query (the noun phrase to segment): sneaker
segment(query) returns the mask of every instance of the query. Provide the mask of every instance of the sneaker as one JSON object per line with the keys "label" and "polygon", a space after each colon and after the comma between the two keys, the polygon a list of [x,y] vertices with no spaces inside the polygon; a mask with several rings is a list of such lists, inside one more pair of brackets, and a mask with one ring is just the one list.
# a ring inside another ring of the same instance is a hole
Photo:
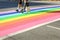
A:
{"label": "sneaker", "polygon": [[22,8],[20,12],[23,13],[24,11]]}
{"label": "sneaker", "polygon": [[18,8],[16,11],[19,12]]}

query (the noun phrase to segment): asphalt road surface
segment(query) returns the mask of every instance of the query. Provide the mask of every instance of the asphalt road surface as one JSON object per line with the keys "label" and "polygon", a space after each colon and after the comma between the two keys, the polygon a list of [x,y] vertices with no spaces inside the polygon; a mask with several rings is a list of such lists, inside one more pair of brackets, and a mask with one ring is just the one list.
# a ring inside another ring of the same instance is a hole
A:
{"label": "asphalt road surface", "polygon": [[[7,2],[9,1],[5,2],[0,1],[0,12],[3,11],[15,10],[16,10],[17,6],[17,2]],[[36,7],[41,6],[39,7],[44,6],[55,5],[60,5],[60,2],[44,2],[36,1],[32,1],[31,3],[30,1],[30,5],[29,3],[30,7]]]}
{"label": "asphalt road surface", "polygon": [[9,37],[3,40],[60,40],[60,20],[57,21],[46,25],[41,26],[37,28],[23,33],[15,35],[11,37]]}
{"label": "asphalt road surface", "polygon": [[[11,37],[9,37],[3,40],[60,40],[60,20],[57,21],[49,24],[51,24],[44,25],[29,31],[23,33],[18,34]],[[0,2],[0,13],[1,11],[16,10],[16,7],[17,7],[17,2],[15,3],[15,2]],[[32,5],[30,5],[31,7],[36,7],[36,6],[45,6],[48,5],[49,6],[50,5],[53,5],[49,3],[47,4],[47,3],[33,3],[31,2]],[[38,5],[37,4],[38,4]],[[54,5],[54,4],[53,4]]]}

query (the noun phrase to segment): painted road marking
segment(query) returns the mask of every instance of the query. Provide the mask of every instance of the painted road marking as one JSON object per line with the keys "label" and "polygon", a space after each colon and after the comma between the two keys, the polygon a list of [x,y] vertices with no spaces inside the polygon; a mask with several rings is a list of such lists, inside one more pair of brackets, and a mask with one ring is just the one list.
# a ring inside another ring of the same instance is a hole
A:
{"label": "painted road marking", "polygon": [[54,26],[48,25],[47,26],[47,27],[55,29],[60,30],[60,28]]}
{"label": "painted road marking", "polygon": [[[0,40],[2,40],[8,37],[10,37],[17,34],[21,33],[34,29],[38,27],[40,27],[47,24],[60,20],[60,18],[57,19],[49,22],[42,23],[44,24],[39,24],[33,27],[26,29],[27,30],[18,31],[14,33],[9,34],[3,37],[0,37]],[[60,30],[60,29],[59,28],[59,30]]]}

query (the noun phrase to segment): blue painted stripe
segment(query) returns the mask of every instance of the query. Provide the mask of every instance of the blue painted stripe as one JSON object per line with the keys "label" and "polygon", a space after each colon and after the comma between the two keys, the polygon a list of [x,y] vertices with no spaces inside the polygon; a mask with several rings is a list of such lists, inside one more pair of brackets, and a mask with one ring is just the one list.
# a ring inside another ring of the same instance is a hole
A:
{"label": "blue painted stripe", "polygon": [[[60,8],[60,6],[52,6],[54,7],[49,7],[41,8],[31,9],[31,12],[35,11],[36,9],[36,11],[39,10],[46,10],[52,8]],[[13,13],[8,13],[0,14],[0,16],[8,15],[12,14],[16,14],[18,12],[11,12]]]}

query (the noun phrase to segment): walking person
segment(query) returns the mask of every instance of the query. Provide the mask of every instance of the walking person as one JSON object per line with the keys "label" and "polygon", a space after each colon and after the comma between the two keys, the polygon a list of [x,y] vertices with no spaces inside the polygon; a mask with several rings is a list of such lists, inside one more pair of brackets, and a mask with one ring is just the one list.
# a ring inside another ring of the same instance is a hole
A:
{"label": "walking person", "polygon": [[18,6],[16,11],[19,12],[21,12],[19,11],[23,8],[22,4],[22,0],[18,0]]}
{"label": "walking person", "polygon": [[25,3],[24,8],[25,10],[26,8],[26,12],[30,12],[29,1],[28,0],[24,0],[24,5]]}
{"label": "walking person", "polygon": [[[26,12],[29,12],[30,11],[29,4],[28,0],[18,0],[18,7],[16,11],[18,12],[22,12],[23,13],[26,8]],[[22,3],[24,3],[24,7],[23,4]]]}

